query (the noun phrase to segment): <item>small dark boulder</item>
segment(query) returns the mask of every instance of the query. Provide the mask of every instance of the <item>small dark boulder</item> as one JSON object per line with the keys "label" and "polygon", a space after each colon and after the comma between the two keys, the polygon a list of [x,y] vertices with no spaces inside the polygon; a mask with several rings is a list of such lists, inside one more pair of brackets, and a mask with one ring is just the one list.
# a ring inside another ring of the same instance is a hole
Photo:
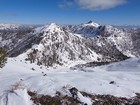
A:
{"label": "small dark boulder", "polygon": [[34,67],[33,69],[32,67],[31,70],[35,71]]}
{"label": "small dark boulder", "polygon": [[47,74],[42,75],[45,76],[47,76]]}
{"label": "small dark boulder", "polygon": [[70,90],[69,88],[70,93],[71,93],[73,98],[76,99],[78,98],[77,93],[78,91],[79,90],[74,87],[73,86]]}
{"label": "small dark boulder", "polygon": [[116,84],[116,82],[114,81],[110,81],[109,85],[110,84]]}

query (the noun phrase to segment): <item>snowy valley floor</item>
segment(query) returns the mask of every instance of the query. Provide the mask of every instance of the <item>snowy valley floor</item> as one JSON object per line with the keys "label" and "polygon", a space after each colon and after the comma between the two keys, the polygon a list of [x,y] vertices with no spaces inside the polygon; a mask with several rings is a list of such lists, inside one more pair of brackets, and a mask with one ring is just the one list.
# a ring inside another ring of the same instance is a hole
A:
{"label": "snowy valley floor", "polygon": [[[29,62],[22,61],[19,56],[19,58],[10,58],[9,57],[8,62],[4,68],[0,69],[0,105],[20,105],[32,105],[33,102],[30,100],[30,96],[27,93],[27,91],[33,92],[39,94],[51,96],[55,96],[58,91],[62,93],[63,95],[67,95],[70,96],[69,92],[68,90],[73,87],[77,88],[80,91],[88,93],[93,95],[97,94],[104,95],[112,95],[118,97],[123,97],[130,98],[136,96],[136,93],[140,93],[140,60],[135,58],[131,59],[121,62],[111,64],[104,66],[93,68],[87,68],[86,67],[85,72],[78,70],[71,70],[67,68],[63,68],[55,70],[47,70],[43,67],[42,69],[34,64],[30,64]],[[88,105],[91,105],[92,101],[89,97],[84,97],[80,92],[78,93],[77,93],[79,98],[81,102],[88,103]],[[16,93],[14,94],[11,93]]]}

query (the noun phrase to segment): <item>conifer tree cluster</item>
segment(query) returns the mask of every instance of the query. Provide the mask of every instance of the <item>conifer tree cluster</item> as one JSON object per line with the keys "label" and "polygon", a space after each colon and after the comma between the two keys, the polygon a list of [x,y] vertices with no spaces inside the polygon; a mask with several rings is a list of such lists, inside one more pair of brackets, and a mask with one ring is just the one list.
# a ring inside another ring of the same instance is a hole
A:
{"label": "conifer tree cluster", "polygon": [[0,68],[4,67],[5,64],[7,60],[7,53],[5,49],[1,48],[0,49]]}

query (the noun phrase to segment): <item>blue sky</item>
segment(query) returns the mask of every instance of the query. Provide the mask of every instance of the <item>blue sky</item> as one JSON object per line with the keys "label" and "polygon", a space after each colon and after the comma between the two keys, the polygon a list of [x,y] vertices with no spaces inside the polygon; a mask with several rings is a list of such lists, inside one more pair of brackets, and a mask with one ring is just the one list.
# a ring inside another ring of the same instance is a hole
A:
{"label": "blue sky", "polygon": [[103,24],[115,24],[119,25],[124,24],[140,24],[140,0],[0,0],[0,23],[12,23],[31,24],[43,24],[53,22],[64,24],[75,24],[84,23],[90,20],[92,20],[98,23]]}

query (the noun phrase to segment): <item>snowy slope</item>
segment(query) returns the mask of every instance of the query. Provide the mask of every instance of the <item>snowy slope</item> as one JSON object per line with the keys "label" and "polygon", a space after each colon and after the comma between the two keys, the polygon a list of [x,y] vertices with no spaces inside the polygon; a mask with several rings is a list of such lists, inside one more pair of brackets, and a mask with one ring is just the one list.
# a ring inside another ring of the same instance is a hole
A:
{"label": "snowy slope", "polygon": [[9,91],[5,92],[0,99],[0,105],[33,105],[33,102],[29,99],[31,98],[28,94],[26,89],[16,89],[18,90]]}
{"label": "snowy slope", "polygon": [[[79,70],[77,70],[73,71],[67,68],[62,68],[55,70],[52,69],[48,71],[45,67],[41,67],[37,66],[34,64],[30,64],[29,62],[21,61],[23,55],[16,58],[9,58],[8,61],[7,65],[0,71],[0,80],[1,84],[0,91],[0,96],[2,96],[3,95],[5,91],[10,89],[12,85],[14,85],[17,83],[23,84],[27,90],[35,91],[41,94],[45,94],[53,96],[53,94],[54,96],[56,91],[61,91],[63,86],[69,85],[77,88],[81,91],[85,91],[89,93],[96,94],[109,94],[117,96],[120,96],[131,97],[135,95],[135,93],[140,91],[140,77],[139,79],[140,73],[140,64],[139,59],[133,59],[127,60],[123,62],[111,64],[110,65],[92,68],[85,68],[86,73]],[[111,80],[116,82],[117,83],[113,85],[109,84]],[[32,70],[33,67],[36,70]],[[47,74],[46,76],[43,74]]]}
{"label": "snowy slope", "polygon": [[135,55],[138,55],[133,51],[136,51],[132,48],[134,48],[133,41],[131,37],[132,34],[130,33],[128,33],[120,29],[115,28],[112,26],[107,25],[105,31],[108,32],[109,36],[107,38],[108,42],[110,42],[114,43],[114,44],[120,52],[121,52],[125,55],[129,56],[130,57],[135,57]]}
{"label": "snowy slope", "polygon": [[106,68],[106,70],[111,71],[116,71],[117,68],[117,71],[123,71],[130,72],[128,71],[133,72],[134,70],[134,72],[138,71],[139,73],[140,69],[140,59],[138,58],[132,58],[134,59],[130,59],[123,61],[119,62],[107,65]]}

